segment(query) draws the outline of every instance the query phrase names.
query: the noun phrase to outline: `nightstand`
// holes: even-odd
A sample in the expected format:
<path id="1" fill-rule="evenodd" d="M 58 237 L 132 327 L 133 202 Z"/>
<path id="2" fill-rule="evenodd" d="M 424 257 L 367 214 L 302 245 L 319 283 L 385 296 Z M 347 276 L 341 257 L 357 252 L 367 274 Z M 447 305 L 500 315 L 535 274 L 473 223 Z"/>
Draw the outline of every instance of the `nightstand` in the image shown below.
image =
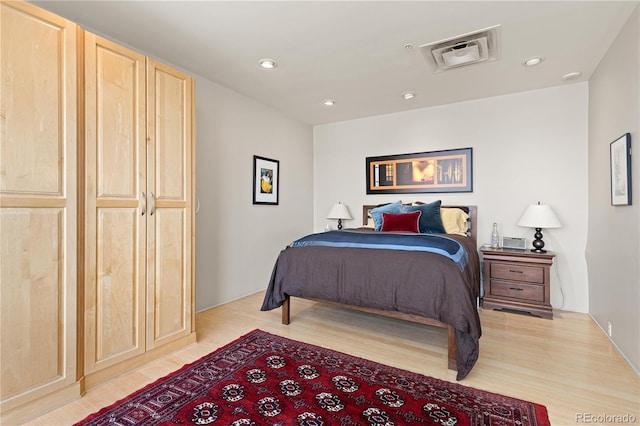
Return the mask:
<path id="1" fill-rule="evenodd" d="M 549 319 L 553 319 L 553 313 L 550 301 L 550 270 L 555 256 L 552 252 L 540 253 L 535 253 L 528 250 L 481 248 L 484 261 L 484 279 L 485 293 L 482 307 L 490 309 L 509 309 L 527 312 L 534 315 Z"/>

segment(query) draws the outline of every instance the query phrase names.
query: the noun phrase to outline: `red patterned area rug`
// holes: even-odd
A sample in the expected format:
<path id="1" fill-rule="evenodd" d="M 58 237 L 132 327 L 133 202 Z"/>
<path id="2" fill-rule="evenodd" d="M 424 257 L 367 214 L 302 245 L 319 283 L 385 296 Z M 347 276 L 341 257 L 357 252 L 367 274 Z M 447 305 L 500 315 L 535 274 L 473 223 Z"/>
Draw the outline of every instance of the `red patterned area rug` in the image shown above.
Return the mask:
<path id="1" fill-rule="evenodd" d="M 541 405 L 479 390 L 391 367 L 324 348 L 280 337 L 255 329 L 245 336 L 86 418 L 78 425 L 256 425 L 430 425 L 453 426 L 473 425 L 530 426 L 550 425 L 546 408 Z"/>

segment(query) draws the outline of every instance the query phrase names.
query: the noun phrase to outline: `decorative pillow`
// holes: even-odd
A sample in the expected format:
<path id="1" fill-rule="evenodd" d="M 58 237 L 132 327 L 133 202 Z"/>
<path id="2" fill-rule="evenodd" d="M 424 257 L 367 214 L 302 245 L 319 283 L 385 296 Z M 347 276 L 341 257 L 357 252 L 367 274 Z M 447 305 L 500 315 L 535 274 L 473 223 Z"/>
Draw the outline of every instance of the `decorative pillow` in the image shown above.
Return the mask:
<path id="1" fill-rule="evenodd" d="M 374 221 L 376 231 L 380 231 L 382 227 L 383 219 L 382 213 L 386 213 L 399 214 L 403 212 L 402 209 L 402 201 L 398 201 L 393 203 L 388 204 L 375 208 L 370 211 L 372 217 Z"/>
<path id="2" fill-rule="evenodd" d="M 462 210 L 458 208 L 441 208 L 440 213 L 443 225 L 446 232 L 448 234 L 467 235 L 468 225 L 467 221 L 468 219 L 468 214 Z"/>
<path id="3" fill-rule="evenodd" d="M 419 221 L 419 227 L 420 233 L 445 233 L 440 213 L 441 200 L 438 200 L 431 203 L 409 206 L 404 206 L 404 212 L 410 212 L 419 211 L 422 213 Z"/>
<path id="4" fill-rule="evenodd" d="M 368 210 L 367 211 L 367 218 L 366 222 L 363 226 L 363 227 L 373 229 L 375 229 L 375 224 L 371 213 L 371 209 L 370 209 Z"/>
<path id="5" fill-rule="evenodd" d="M 382 212 L 383 222 L 381 230 L 383 232 L 404 232 L 419 233 L 419 222 L 421 213 L 419 210 L 411 213 L 407 213 L 395 214 Z"/>

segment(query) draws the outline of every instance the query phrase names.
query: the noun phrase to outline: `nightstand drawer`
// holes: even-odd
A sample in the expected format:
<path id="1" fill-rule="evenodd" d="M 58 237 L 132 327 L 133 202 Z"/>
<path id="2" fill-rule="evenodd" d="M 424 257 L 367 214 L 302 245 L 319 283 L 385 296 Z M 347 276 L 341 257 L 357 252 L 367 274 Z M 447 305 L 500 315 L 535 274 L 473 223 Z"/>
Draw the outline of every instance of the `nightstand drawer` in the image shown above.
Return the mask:
<path id="1" fill-rule="evenodd" d="M 544 268 L 538 267 L 526 266 L 515 264 L 492 263 L 491 268 L 491 278 L 495 278 L 536 283 L 544 284 Z"/>
<path id="2" fill-rule="evenodd" d="M 519 283 L 491 279 L 490 284 L 490 294 L 493 296 L 504 297 L 516 299 L 521 299 L 529 301 L 544 302 L 544 286 Z"/>

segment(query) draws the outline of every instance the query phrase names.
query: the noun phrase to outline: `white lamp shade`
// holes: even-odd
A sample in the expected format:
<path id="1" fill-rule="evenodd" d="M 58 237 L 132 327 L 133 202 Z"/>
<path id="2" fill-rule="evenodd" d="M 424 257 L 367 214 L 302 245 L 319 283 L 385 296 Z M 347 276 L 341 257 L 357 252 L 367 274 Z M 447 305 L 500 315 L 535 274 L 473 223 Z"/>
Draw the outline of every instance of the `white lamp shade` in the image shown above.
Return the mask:
<path id="1" fill-rule="evenodd" d="M 327 217 L 327 219 L 352 219 L 352 218 L 346 205 L 340 203 L 336 203 L 332 208 Z"/>
<path id="2" fill-rule="evenodd" d="M 531 205 L 525 210 L 518 223 L 519 226 L 534 228 L 560 228 L 561 224 L 557 217 L 550 206 L 537 204 L 538 205 Z"/>

